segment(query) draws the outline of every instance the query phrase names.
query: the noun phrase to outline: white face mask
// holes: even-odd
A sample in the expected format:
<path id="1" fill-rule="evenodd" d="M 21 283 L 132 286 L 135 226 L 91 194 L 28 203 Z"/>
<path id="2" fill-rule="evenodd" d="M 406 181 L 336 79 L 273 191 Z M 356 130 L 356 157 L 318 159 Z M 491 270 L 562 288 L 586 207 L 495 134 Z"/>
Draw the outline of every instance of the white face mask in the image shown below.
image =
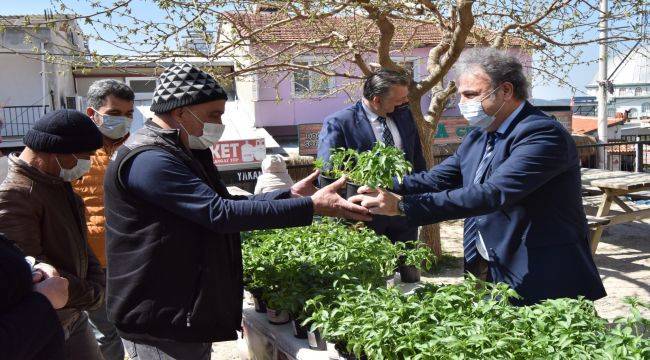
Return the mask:
<path id="1" fill-rule="evenodd" d="M 459 108 L 463 117 L 467 119 L 471 127 L 478 127 L 484 130 L 490 127 L 490 126 L 495 120 L 498 113 L 505 103 L 505 101 L 494 115 L 488 115 L 485 111 L 482 105 L 482 101 L 491 96 L 500 87 L 497 87 L 484 97 L 478 100 L 474 100 L 463 103 L 459 103 Z"/>
<path id="2" fill-rule="evenodd" d="M 186 132 L 188 136 L 189 145 L 190 149 L 203 150 L 209 148 L 219 141 L 225 129 L 225 125 L 221 124 L 208 123 L 204 122 L 197 117 L 188 107 L 187 109 L 194 118 L 203 125 L 203 134 L 199 137 L 192 135 L 185 129 L 183 125 L 179 123 Z"/>
<path id="3" fill-rule="evenodd" d="M 121 116 L 107 115 L 99 113 L 96 109 L 92 108 L 96 114 L 100 116 L 102 120 L 102 124 L 97 127 L 103 135 L 111 139 L 115 140 L 123 138 L 130 130 L 131 124 L 133 120 L 125 116 Z"/>
<path id="4" fill-rule="evenodd" d="M 57 156 L 55 158 L 60 168 L 60 172 L 59 177 L 64 180 L 68 182 L 76 180 L 82 177 L 90 171 L 91 165 L 91 160 L 77 158 L 73 153 L 73 156 L 77 161 L 76 165 L 70 169 L 66 169 L 62 167 L 59 161 Z"/>

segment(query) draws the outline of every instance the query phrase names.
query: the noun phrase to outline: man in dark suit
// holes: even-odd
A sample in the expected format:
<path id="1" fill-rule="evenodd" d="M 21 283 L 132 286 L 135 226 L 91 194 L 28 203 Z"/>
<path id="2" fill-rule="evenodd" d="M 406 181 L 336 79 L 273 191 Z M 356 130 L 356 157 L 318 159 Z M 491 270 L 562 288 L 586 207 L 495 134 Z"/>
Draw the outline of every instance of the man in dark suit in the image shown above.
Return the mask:
<path id="1" fill-rule="evenodd" d="M 488 281 L 507 283 L 523 297 L 515 304 L 529 304 L 552 298 L 583 296 L 593 301 L 606 295 L 588 245 L 588 229 L 581 198 L 579 157 L 571 136 L 558 122 L 550 118 L 527 102 L 528 85 L 519 61 L 503 52 L 492 49 L 473 49 L 465 52 L 458 63 L 460 106 L 462 114 L 476 129 L 468 134 L 454 155 L 429 171 L 406 176 L 403 183 L 393 189 L 395 193 L 383 190 L 359 189 L 366 195 L 357 195 L 350 200 L 360 203 L 380 215 L 403 215 L 411 225 L 429 224 L 451 219 L 465 218 L 464 253 L 466 271 Z"/>
<path id="2" fill-rule="evenodd" d="M 370 150 L 377 141 L 397 147 L 404 151 L 406 159 L 413 165 L 413 172 L 426 171 L 426 163 L 422 153 L 421 145 L 417 129 L 408 106 L 408 87 L 410 80 L 408 74 L 385 69 L 381 69 L 366 79 L 363 90 L 363 98 L 355 104 L 328 116 L 325 120 L 319 136 L 318 157 L 325 161 L 329 159 L 331 150 L 341 147 L 354 149 L 360 152 Z M 368 225 L 378 233 L 386 236 L 393 241 L 408 241 L 417 239 L 417 226 L 408 225 L 404 218 L 391 218 L 379 215 Z"/>

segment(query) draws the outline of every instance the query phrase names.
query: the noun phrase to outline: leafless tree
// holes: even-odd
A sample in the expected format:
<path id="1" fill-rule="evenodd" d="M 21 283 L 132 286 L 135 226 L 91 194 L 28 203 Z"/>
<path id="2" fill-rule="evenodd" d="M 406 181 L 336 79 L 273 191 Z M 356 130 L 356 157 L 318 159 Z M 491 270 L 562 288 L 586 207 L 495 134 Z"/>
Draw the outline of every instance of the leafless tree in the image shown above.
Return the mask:
<path id="1" fill-rule="evenodd" d="M 600 14 L 597 0 L 356 0 L 255 1 L 251 0 L 143 0 L 137 4 L 132 0 L 116 0 L 109 4 L 95 0 L 90 3 L 91 12 L 79 13 L 74 0 L 54 0 L 59 12 L 90 27 L 93 31 L 89 35 L 93 41 L 109 44 L 122 55 L 87 54 L 87 59 L 98 65 L 117 64 L 120 60 L 137 59 L 153 62 L 180 56 L 199 56 L 209 61 L 230 57 L 236 65 L 233 73 L 215 75 L 222 77 L 235 77 L 255 74 L 281 81 L 286 79 L 287 71 L 309 71 L 327 78 L 334 77 L 344 79 L 334 91 L 344 91 L 353 94 L 361 79 L 372 72 L 372 61 L 386 68 L 408 71 L 393 55 L 406 53 L 423 46 L 432 47 L 426 60 L 428 73 L 410 84 L 409 95 L 412 113 L 417 124 L 428 165 L 434 165 L 434 137 L 438 122 L 449 100 L 456 93 L 456 85 L 449 75 L 456 60 L 466 46 L 489 46 L 526 52 L 535 56 L 535 61 L 529 65 L 531 76 L 544 78 L 566 84 L 567 75 L 573 65 L 598 59 L 584 60 L 582 54 L 586 46 L 598 42 L 597 24 L 602 15 L 608 19 L 611 30 L 606 40 L 612 53 L 624 52 L 634 42 L 645 38 L 645 20 L 649 6 L 642 0 L 623 0 L 613 1 L 607 14 Z M 437 253 L 441 254 L 438 227 L 426 227 L 422 235 Z M 184 46 L 183 37 L 190 31 L 209 46 L 203 48 Z M 421 100 L 426 94 L 432 97 L 426 112 L 421 110 Z M 307 63 L 301 60 L 305 55 L 320 54 L 319 60 Z M 155 7 L 156 11 L 143 11 L 143 3 Z M 49 53 L 51 61 L 65 61 Z M 286 33 L 299 35 L 287 38 Z"/>

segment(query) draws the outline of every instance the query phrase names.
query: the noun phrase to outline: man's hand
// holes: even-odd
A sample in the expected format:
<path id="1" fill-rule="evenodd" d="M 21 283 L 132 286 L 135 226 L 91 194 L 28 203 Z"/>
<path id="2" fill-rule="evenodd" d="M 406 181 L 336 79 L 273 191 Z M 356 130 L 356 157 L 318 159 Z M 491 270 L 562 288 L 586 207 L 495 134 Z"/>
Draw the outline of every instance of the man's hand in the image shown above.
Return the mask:
<path id="1" fill-rule="evenodd" d="M 401 215 L 398 204 L 402 197 L 389 191 L 382 189 L 372 189 L 366 186 L 362 186 L 357 192 L 362 195 L 355 195 L 347 200 L 353 203 L 359 204 L 369 210 L 373 214 L 391 216 L 396 216 Z"/>
<path id="2" fill-rule="evenodd" d="M 345 185 L 346 178 L 342 177 L 335 182 L 329 185 L 324 187 L 316 192 L 311 196 L 314 206 L 314 213 L 319 215 L 345 218 L 360 221 L 370 221 L 372 218 L 369 212 L 366 208 L 351 203 L 342 198 L 337 192 L 337 190 Z"/>
<path id="3" fill-rule="evenodd" d="M 315 170 L 313 173 L 296 183 L 291 187 L 291 191 L 292 197 L 300 197 L 311 196 L 315 194 L 318 189 L 314 186 L 314 182 L 317 178 L 319 174 L 319 170 Z"/>
<path id="4" fill-rule="evenodd" d="M 64 307 L 68 301 L 68 280 L 61 277 L 56 276 L 54 277 L 50 277 L 34 285 L 34 291 L 38 292 L 42 294 L 47 297 L 51 304 L 54 309 L 59 309 Z"/>
<path id="5" fill-rule="evenodd" d="M 60 276 L 57 270 L 52 266 L 46 263 L 39 263 L 34 265 L 32 273 L 32 279 L 33 283 L 36 283 L 52 277 L 58 277 Z"/>

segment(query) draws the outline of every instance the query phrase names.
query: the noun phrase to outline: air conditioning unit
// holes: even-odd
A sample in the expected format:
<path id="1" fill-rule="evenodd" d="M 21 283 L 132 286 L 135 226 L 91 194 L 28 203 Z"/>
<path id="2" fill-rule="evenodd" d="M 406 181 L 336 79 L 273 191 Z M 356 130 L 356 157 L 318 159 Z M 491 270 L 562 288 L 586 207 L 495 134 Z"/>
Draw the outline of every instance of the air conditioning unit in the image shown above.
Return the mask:
<path id="1" fill-rule="evenodd" d="M 69 96 L 65 98 L 65 107 L 68 109 L 77 109 L 77 98 L 74 96 Z"/>

